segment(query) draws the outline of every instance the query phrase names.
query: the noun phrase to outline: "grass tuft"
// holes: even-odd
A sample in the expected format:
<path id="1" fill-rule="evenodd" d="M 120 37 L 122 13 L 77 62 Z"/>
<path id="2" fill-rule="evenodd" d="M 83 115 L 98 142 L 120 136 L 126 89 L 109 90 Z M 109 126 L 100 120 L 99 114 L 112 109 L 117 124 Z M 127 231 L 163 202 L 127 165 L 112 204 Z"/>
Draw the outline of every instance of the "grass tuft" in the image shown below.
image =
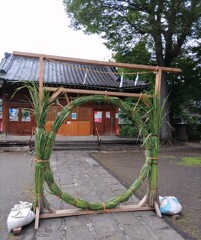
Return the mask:
<path id="1" fill-rule="evenodd" d="M 179 163 L 176 164 L 180 166 L 196 167 L 201 167 L 201 157 L 182 157 Z"/>

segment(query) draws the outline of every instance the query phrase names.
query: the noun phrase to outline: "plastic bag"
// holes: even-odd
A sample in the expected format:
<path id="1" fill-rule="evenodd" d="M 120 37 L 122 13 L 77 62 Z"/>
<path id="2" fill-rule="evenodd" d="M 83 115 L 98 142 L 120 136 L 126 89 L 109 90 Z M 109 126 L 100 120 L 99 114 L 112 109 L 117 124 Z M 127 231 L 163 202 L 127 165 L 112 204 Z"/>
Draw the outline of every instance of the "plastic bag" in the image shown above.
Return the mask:
<path id="1" fill-rule="evenodd" d="M 159 196 L 160 207 L 160 211 L 162 214 L 173 215 L 178 214 L 180 211 L 181 213 L 182 207 L 177 198 L 173 196 L 167 196 L 163 197 Z"/>
<path id="2" fill-rule="evenodd" d="M 26 225 L 30 223 L 34 220 L 35 216 L 34 212 L 31 210 L 32 206 L 32 204 L 27 202 L 19 202 L 21 203 L 16 205 L 12 208 L 7 220 L 7 224 L 8 232 L 10 232 L 15 228 L 21 227 Z"/>

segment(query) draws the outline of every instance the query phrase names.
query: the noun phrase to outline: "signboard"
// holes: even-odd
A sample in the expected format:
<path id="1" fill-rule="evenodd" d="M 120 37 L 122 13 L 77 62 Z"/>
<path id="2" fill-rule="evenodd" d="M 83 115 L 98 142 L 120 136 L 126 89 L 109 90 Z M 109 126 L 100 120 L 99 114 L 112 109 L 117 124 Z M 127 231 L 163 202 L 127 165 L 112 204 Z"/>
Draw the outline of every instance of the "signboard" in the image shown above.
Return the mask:
<path id="1" fill-rule="evenodd" d="M 72 114 L 72 120 L 76 120 L 76 113 L 74 111 Z"/>
<path id="2" fill-rule="evenodd" d="M 26 122 L 30 122 L 31 120 L 31 114 L 30 110 L 26 109 L 21 109 L 21 121 Z"/>
<path id="3" fill-rule="evenodd" d="M 101 123 L 102 121 L 102 112 L 100 111 L 95 111 L 94 114 L 94 122 L 97 123 Z"/>
<path id="4" fill-rule="evenodd" d="M 106 118 L 110 118 L 110 112 L 106 112 Z"/>
<path id="5" fill-rule="evenodd" d="M 18 121 L 19 120 L 18 117 L 18 111 L 20 111 L 16 108 L 9 108 L 9 121 Z"/>

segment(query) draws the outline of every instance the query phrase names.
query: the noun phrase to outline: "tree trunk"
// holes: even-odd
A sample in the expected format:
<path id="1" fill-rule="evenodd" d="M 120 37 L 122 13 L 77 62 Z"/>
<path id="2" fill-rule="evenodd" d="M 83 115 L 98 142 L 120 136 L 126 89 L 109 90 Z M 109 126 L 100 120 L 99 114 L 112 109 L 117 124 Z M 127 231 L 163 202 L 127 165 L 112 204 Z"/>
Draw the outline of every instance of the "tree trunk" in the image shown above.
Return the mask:
<path id="1" fill-rule="evenodd" d="M 165 101 L 163 112 L 163 118 L 161 130 L 160 136 L 160 140 L 161 144 L 165 145 L 173 143 L 172 130 L 170 123 L 169 112 L 169 100 L 168 95 L 169 97 L 168 88 L 167 77 L 167 73 L 162 72 L 164 73 L 162 74 L 161 89 L 161 101 L 162 105 Z"/>

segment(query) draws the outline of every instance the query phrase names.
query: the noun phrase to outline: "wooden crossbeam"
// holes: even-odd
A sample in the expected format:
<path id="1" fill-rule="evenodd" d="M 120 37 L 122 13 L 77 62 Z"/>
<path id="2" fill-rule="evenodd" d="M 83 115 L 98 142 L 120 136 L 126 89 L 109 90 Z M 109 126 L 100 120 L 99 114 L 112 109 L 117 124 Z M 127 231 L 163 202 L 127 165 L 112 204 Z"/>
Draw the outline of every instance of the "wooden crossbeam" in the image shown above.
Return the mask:
<path id="1" fill-rule="evenodd" d="M 147 195 L 145 195 L 137 205 L 122 205 L 118 207 L 112 209 L 108 209 L 97 211 L 93 210 L 75 209 L 56 210 L 56 211 L 40 213 L 40 211 L 38 207 L 36 208 L 35 225 L 35 229 L 38 229 L 40 219 L 45 219 L 63 217 L 77 216 L 86 215 L 98 214 L 111 213 L 125 212 L 144 211 L 155 211 L 158 217 L 162 217 L 159 207 L 159 203 L 155 202 L 154 203 L 154 207 L 151 207 L 147 202 Z"/>
<path id="2" fill-rule="evenodd" d="M 162 67 L 146 65 L 130 64 L 124 63 L 110 62 L 104 61 L 90 60 L 86 59 L 74 58 L 58 56 L 48 55 L 42 54 L 43 57 L 49 59 L 57 61 L 63 61 L 81 64 L 86 64 L 90 65 L 103 66 L 124 68 L 140 70 L 145 70 L 153 72 L 157 71 L 160 68 L 162 71 L 167 72 L 181 72 L 181 70 L 180 68 Z M 14 51 L 13 54 L 17 56 L 30 57 L 40 58 L 41 54 L 33 53 L 22 52 Z"/>
<path id="3" fill-rule="evenodd" d="M 50 92 L 54 92 L 56 93 L 52 96 L 54 97 L 49 100 L 53 100 L 51 99 L 56 98 L 61 92 L 72 93 L 79 94 L 96 95 L 116 96 L 119 97 L 140 97 L 144 96 L 148 97 L 152 97 L 153 96 L 149 94 L 135 93 L 117 92 L 106 91 L 90 90 L 80 89 L 62 88 L 58 88 L 60 89 L 53 87 L 45 87 L 43 88 Z"/>
<path id="4" fill-rule="evenodd" d="M 103 210 L 98 211 L 88 210 L 75 209 L 61 210 L 57 210 L 53 213 L 41 213 L 39 216 L 40 219 L 54 218 L 61 217 L 77 216 L 82 215 L 87 215 L 105 213 L 111 213 L 124 212 L 143 211 L 153 210 L 155 209 L 149 206 L 150 205 L 140 207 L 137 205 L 124 205 L 116 208 Z"/>

